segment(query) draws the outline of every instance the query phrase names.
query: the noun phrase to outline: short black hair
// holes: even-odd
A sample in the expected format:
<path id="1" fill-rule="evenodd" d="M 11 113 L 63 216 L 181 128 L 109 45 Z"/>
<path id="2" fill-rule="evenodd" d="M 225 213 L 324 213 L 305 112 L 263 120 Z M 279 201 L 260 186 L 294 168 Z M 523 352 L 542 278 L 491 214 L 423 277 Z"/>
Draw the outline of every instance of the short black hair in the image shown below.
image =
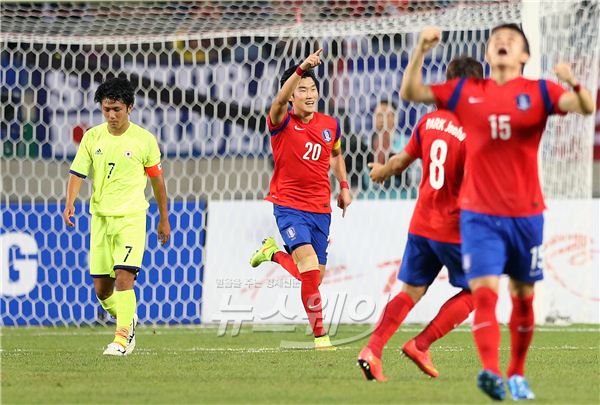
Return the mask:
<path id="1" fill-rule="evenodd" d="M 490 36 L 494 34 L 497 31 L 501 29 L 507 29 L 512 30 L 520 34 L 524 41 L 524 50 L 529 56 L 530 54 L 530 49 L 528 40 L 524 32 L 520 26 L 518 24 L 514 23 L 504 23 L 493 28 L 491 32 Z"/>
<path id="2" fill-rule="evenodd" d="M 106 99 L 123 102 L 128 107 L 134 105 L 135 94 L 135 90 L 131 82 L 124 78 L 110 78 L 103 82 L 96 91 L 94 97 L 94 101 L 100 103 Z"/>
<path id="3" fill-rule="evenodd" d="M 446 79 L 450 80 L 461 77 L 462 78 L 473 78 L 482 79 L 484 74 L 482 64 L 474 58 L 467 56 L 460 56 L 453 59 L 449 64 L 446 71 Z"/>
<path id="4" fill-rule="evenodd" d="M 296 70 L 299 65 L 294 65 L 289 67 L 289 68 L 285 70 L 280 79 L 280 89 L 285 83 L 292 75 Z M 319 83 L 313 70 L 311 69 L 307 69 L 302 76 L 302 78 L 307 78 L 307 77 L 311 78 L 314 82 L 317 89 L 319 92 Z"/>
<path id="5" fill-rule="evenodd" d="M 397 111 L 398 109 L 398 104 L 392 100 L 391 99 L 383 98 L 377 101 L 376 107 L 378 105 L 386 105 L 392 108 Z"/>

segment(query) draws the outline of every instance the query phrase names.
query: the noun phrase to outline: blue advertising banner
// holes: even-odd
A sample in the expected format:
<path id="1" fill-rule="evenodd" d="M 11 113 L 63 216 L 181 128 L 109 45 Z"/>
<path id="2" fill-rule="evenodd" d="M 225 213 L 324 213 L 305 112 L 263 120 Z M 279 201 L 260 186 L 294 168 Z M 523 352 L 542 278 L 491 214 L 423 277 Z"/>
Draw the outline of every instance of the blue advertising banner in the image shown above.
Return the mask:
<path id="1" fill-rule="evenodd" d="M 25 325 L 81 325 L 102 322 L 110 318 L 100 306 L 95 296 L 92 279 L 88 270 L 89 238 L 91 217 L 86 206 L 76 206 L 76 228 L 67 228 L 62 219 L 62 205 L 53 203 L 2 205 L 2 223 L 0 237 L 0 317 L 2 326 Z M 142 323 L 158 323 L 197 324 L 201 322 L 201 306 L 205 238 L 206 202 L 176 202 L 170 205 L 170 220 L 172 230 L 171 239 L 166 246 L 160 246 L 156 232 L 158 214 L 156 204 L 151 204 L 148 214 L 147 229 L 147 246 L 142 268 L 137 279 L 135 287 L 138 303 L 137 312 Z"/>

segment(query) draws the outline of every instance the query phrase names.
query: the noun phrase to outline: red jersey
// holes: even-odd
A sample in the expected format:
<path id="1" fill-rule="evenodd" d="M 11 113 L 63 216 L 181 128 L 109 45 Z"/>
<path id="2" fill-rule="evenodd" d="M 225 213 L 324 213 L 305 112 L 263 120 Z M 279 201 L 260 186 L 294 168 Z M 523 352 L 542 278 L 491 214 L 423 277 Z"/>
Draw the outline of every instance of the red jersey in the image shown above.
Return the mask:
<path id="1" fill-rule="evenodd" d="M 330 203 L 331 195 L 329 176 L 330 158 L 333 147 L 340 137 L 340 129 L 338 121 L 332 117 L 316 112 L 309 123 L 304 123 L 291 110 L 285 116 L 282 122 L 275 127 L 271 122 L 270 116 L 266 119 L 271 136 L 271 142 L 275 166 L 269 193 L 265 199 L 275 204 L 309 212 L 322 213 L 331 213 Z"/>
<path id="2" fill-rule="evenodd" d="M 416 126 L 404 151 L 413 157 L 422 159 L 423 173 L 419 189 L 419 196 L 412 217 L 409 229 L 410 233 L 441 242 L 450 243 L 460 243 L 459 219 L 460 215 L 458 200 L 463 174 L 466 135 L 457 117 L 452 113 L 446 110 L 440 110 L 425 114 Z"/>
<path id="3" fill-rule="evenodd" d="M 545 207 L 538 174 L 538 148 L 549 114 L 565 114 L 558 109 L 558 100 L 565 90 L 554 82 L 543 80 L 530 80 L 520 77 L 501 85 L 490 79 L 457 79 L 431 87 L 439 107 L 449 109 L 456 114 L 469 136 L 466 143 L 465 175 L 459 199 L 461 209 L 492 215 L 519 217 L 537 215 L 543 212 Z"/>

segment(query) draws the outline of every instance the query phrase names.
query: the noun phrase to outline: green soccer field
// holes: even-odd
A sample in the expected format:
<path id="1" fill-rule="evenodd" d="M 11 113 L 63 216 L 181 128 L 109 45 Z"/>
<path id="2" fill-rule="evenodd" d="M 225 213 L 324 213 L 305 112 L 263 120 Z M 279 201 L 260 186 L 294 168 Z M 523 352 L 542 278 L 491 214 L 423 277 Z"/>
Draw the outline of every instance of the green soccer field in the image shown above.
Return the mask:
<path id="1" fill-rule="evenodd" d="M 137 348 L 130 357 L 108 358 L 101 355 L 103 348 L 112 338 L 112 328 L 6 328 L 2 330 L 1 403 L 358 403 L 491 403 L 474 385 L 479 366 L 469 330 L 463 327 L 449 335 L 432 348 L 432 357 L 441 375 L 436 379 L 427 378 L 407 359 L 401 356 L 400 345 L 418 331 L 418 326 L 408 324 L 390 341 L 384 354 L 384 369 L 389 379 L 388 383 L 365 382 L 356 364 L 356 355 L 366 340 L 362 339 L 342 346 L 336 351 L 284 350 L 279 348 L 281 341 L 310 341 L 300 326 L 293 332 L 262 332 L 246 328 L 237 336 L 217 337 L 217 328 L 160 327 L 142 326 L 138 329 Z M 596 404 L 600 402 L 599 353 L 600 326 L 578 325 L 569 327 L 538 327 L 528 360 L 528 376 L 538 399 L 535 403 Z M 368 326 L 340 326 L 336 339 L 349 338 L 360 335 Z M 508 331 L 503 327 L 501 358 L 503 366 L 508 362 Z"/>

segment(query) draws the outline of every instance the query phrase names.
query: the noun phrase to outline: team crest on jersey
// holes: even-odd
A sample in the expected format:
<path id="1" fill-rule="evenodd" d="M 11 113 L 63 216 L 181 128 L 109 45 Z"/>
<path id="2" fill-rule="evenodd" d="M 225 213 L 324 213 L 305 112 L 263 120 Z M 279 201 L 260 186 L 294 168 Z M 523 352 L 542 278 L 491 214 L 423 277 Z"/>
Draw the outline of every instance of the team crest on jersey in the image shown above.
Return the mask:
<path id="1" fill-rule="evenodd" d="M 527 111 L 531 106 L 531 102 L 530 98 L 528 94 L 521 94 L 516 97 L 516 104 L 518 109 L 522 111 Z"/>
<path id="2" fill-rule="evenodd" d="M 102 152 L 101 148 L 99 148 L 95 151 L 95 155 L 102 155 Z"/>
<path id="3" fill-rule="evenodd" d="M 325 141 L 326 142 L 330 142 L 332 140 L 331 133 L 328 129 L 324 129 L 322 133 L 323 138 Z"/>
<path id="4" fill-rule="evenodd" d="M 130 151 L 126 151 L 125 150 L 124 155 L 127 158 L 131 158 L 132 156 L 132 152 Z"/>
<path id="5" fill-rule="evenodd" d="M 286 229 L 286 232 L 288 236 L 291 240 L 294 240 L 296 237 L 296 232 L 294 228 L 295 227 L 290 227 Z"/>

